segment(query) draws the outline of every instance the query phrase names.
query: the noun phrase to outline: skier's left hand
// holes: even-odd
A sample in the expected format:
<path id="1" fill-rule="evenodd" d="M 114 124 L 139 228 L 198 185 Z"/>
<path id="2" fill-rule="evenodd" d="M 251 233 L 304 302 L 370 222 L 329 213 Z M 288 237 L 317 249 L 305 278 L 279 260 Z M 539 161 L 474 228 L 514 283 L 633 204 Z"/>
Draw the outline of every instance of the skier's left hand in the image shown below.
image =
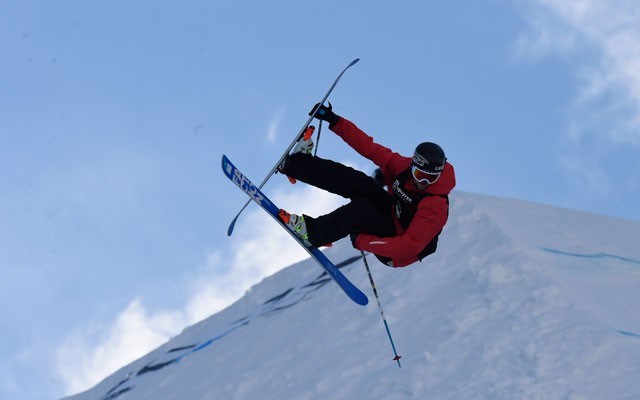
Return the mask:
<path id="1" fill-rule="evenodd" d="M 317 108 L 318 110 L 315 115 L 317 119 L 329 122 L 331 126 L 338 121 L 340 117 L 333 112 L 331 102 L 328 107 L 320 103 L 316 103 L 309 113 L 309 116 L 313 115 L 314 112 Z"/>

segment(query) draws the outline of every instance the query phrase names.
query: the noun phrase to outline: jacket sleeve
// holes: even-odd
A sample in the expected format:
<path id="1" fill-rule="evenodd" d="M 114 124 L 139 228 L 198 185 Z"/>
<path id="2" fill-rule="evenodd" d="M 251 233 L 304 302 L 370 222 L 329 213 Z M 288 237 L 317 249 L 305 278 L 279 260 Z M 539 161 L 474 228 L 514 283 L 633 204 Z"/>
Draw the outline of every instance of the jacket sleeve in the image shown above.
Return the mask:
<path id="1" fill-rule="evenodd" d="M 404 259 L 417 256 L 427 245 L 441 230 L 445 225 L 447 218 L 447 208 L 445 199 L 438 197 L 430 197 L 422 200 L 410 225 L 403 233 L 397 236 L 383 238 L 368 234 L 359 234 L 355 241 L 355 247 L 360 250 L 367 251 L 378 255 L 395 259 Z"/>
<path id="2" fill-rule="evenodd" d="M 395 176 L 407 168 L 407 158 L 399 154 L 392 151 L 386 147 L 374 142 L 372 137 L 369 136 L 360 129 L 352 122 L 342 117 L 330 128 L 330 129 L 344 140 L 344 141 L 361 155 L 370 160 L 382 169 L 385 176 Z"/>

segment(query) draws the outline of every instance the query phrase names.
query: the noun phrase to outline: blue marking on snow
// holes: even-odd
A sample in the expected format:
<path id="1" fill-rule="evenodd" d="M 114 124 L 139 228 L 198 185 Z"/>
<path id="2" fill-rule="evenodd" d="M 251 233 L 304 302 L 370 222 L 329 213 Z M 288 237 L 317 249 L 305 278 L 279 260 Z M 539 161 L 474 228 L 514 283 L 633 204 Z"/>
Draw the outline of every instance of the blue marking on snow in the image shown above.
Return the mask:
<path id="1" fill-rule="evenodd" d="M 169 349 L 166 354 L 173 354 L 183 353 L 162 361 L 156 360 L 146 365 L 134 375 L 133 373 L 108 391 L 100 400 L 114 400 L 121 395 L 135 388 L 131 381 L 137 377 L 149 373 L 153 373 L 180 362 L 185 358 L 208 347 L 224 338 L 235 331 L 251 323 L 253 319 L 294 306 L 306 298 L 306 296 L 331 280 L 326 271 L 312 282 L 299 288 L 291 288 L 263 303 L 259 310 L 234 322 L 223 332 L 200 343 L 192 344 Z M 352 264 L 362 257 L 359 256 L 348 259 L 336 265 L 336 270 Z M 119 388 L 126 383 L 130 385 L 121 389 Z"/>
<path id="2" fill-rule="evenodd" d="M 210 339 L 198 346 L 192 351 L 195 352 L 202 350 L 202 349 L 207 347 L 213 343 L 213 341 L 223 337 L 224 336 L 220 336 L 214 339 Z"/>
<path id="3" fill-rule="evenodd" d="M 640 338 L 640 334 L 637 334 L 632 332 L 620 330 L 613 328 L 609 328 L 612 330 L 617 333 L 622 335 L 631 337 Z"/>
<path id="4" fill-rule="evenodd" d="M 632 263 L 640 265 L 640 260 L 634 259 L 612 254 L 604 253 L 584 254 L 567 252 L 559 250 L 541 247 L 542 250 L 551 253 L 561 255 L 583 258 L 596 259 L 609 258 L 625 262 Z"/>

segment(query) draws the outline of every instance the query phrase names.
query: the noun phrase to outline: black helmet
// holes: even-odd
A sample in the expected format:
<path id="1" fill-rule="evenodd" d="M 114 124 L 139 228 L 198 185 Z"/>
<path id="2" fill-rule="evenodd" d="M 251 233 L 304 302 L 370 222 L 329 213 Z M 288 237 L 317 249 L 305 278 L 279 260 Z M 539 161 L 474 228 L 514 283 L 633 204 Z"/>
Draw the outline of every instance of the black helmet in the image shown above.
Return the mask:
<path id="1" fill-rule="evenodd" d="M 435 174 L 437 173 L 441 173 L 444 168 L 446 161 L 445 153 L 439 145 L 431 142 L 424 142 L 416 147 L 412 160 L 412 165 L 423 171 Z"/>
<path id="2" fill-rule="evenodd" d="M 440 177 L 446 162 L 446 158 L 444 152 L 441 147 L 434 143 L 430 142 L 424 142 L 417 146 L 414 152 L 411 171 L 414 182 L 419 185 L 429 185 L 435 183 Z"/>

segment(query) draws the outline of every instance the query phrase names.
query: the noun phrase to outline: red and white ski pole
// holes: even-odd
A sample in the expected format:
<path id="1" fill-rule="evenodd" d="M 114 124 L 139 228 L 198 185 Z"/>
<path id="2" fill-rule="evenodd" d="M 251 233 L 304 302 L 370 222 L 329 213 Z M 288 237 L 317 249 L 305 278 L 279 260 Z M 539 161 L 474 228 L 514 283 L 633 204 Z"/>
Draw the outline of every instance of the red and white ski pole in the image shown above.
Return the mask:
<path id="1" fill-rule="evenodd" d="M 366 257 L 364 251 L 361 251 L 362 256 L 374 294 L 378 305 L 383 322 L 395 356 L 393 360 L 397 362 L 399 367 L 401 368 L 400 360 L 401 356 L 398 355 L 391 335 L 390 330 L 383 311 L 377 291 Z"/>

